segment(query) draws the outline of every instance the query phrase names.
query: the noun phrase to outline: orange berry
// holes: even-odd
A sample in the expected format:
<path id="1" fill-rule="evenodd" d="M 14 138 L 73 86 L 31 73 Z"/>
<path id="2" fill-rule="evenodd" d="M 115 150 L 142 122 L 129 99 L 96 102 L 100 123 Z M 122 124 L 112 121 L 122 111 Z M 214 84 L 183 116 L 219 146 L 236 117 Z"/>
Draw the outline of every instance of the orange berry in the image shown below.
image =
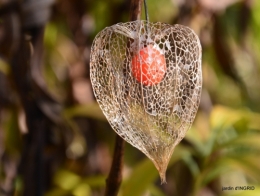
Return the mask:
<path id="1" fill-rule="evenodd" d="M 136 80 L 146 86 L 149 86 L 157 84 L 161 82 L 166 72 L 166 60 L 164 54 L 161 53 L 159 49 L 154 48 L 153 45 L 148 45 L 140 50 L 138 53 L 133 56 L 132 61 L 132 73 Z"/>

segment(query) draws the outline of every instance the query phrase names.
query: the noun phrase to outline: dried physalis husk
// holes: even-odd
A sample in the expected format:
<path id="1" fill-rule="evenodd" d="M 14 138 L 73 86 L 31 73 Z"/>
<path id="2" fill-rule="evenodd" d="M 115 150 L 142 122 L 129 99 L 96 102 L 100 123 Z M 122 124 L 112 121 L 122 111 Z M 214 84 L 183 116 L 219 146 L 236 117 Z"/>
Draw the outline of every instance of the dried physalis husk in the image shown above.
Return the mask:
<path id="1" fill-rule="evenodd" d="M 201 56 L 201 47 L 200 42 L 196 34 L 190 28 L 180 25 L 173 26 L 159 22 L 153 23 L 138 20 L 126 23 L 120 23 L 104 29 L 96 36 L 91 49 L 90 74 L 91 80 L 96 98 L 102 110 L 115 132 L 132 145 L 140 150 L 151 159 L 159 172 L 162 182 L 165 182 L 165 174 L 168 163 L 175 147 L 184 137 L 186 132 L 190 127 L 195 117 L 199 104 L 202 85 Z"/>

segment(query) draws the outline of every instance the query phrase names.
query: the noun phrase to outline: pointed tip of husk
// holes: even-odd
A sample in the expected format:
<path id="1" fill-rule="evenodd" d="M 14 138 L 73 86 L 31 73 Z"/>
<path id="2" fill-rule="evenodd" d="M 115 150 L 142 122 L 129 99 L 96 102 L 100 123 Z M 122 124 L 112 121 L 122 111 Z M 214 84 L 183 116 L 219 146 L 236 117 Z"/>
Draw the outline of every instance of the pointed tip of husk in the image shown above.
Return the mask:
<path id="1" fill-rule="evenodd" d="M 161 181 L 161 185 L 162 184 L 168 183 L 166 181 L 166 172 L 168 164 L 168 160 L 164 161 L 166 162 L 159 162 L 153 161 L 155 166 L 159 173 Z"/>
<path id="2" fill-rule="evenodd" d="M 163 184 L 167 184 L 166 179 L 166 171 L 162 172 L 159 171 L 159 173 L 161 180 L 161 186 Z"/>
<path id="3" fill-rule="evenodd" d="M 151 158 L 150 158 L 154 164 L 159 173 L 161 181 L 161 185 L 162 184 L 168 183 L 166 181 L 166 171 L 172 154 L 174 147 L 169 151 L 160 151 L 160 156 L 154 156 Z"/>

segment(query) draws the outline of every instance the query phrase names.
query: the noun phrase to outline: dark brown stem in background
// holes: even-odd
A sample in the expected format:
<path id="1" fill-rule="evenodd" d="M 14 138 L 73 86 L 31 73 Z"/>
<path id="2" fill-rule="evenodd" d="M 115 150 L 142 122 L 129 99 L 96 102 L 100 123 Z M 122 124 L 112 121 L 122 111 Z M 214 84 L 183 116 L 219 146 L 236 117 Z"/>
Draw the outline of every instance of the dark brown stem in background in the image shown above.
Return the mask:
<path id="1" fill-rule="evenodd" d="M 26 115 L 26 124 L 29 132 L 23 137 L 24 144 L 23 142 L 22 154 L 18 171 L 23 179 L 23 191 L 22 195 L 27 196 L 42 196 L 49 187 L 51 179 L 51 161 L 47 157 L 45 152 L 47 144 L 51 143 L 50 135 L 53 122 L 57 122 L 60 120 L 55 116 L 59 116 L 55 110 L 53 110 L 57 104 L 47 92 L 47 88 L 42 81 L 44 81 L 40 74 L 38 74 L 42 63 L 43 55 L 44 24 L 49 19 L 43 10 L 43 17 L 32 17 L 42 9 L 34 4 L 37 0 L 33 1 L 23 1 L 23 5 L 17 4 L 17 7 L 6 9 L 4 17 L 4 25 L 5 29 L 8 34 L 5 38 L 8 42 L 7 52 L 3 53 L 5 57 L 10 64 L 10 78 L 16 90 Z M 43 9 L 50 9 L 50 4 Z M 29 6 L 28 2 L 34 6 Z M 0 15 L 2 14 L 0 8 Z"/>
<path id="2" fill-rule="evenodd" d="M 140 19 L 141 15 L 142 6 L 143 2 L 143 0 L 131 0 L 130 13 L 130 21 L 134 21 Z"/>
<path id="3" fill-rule="evenodd" d="M 122 173 L 123 163 L 124 145 L 124 141 L 118 134 L 116 137 L 116 141 L 114 150 L 114 154 L 112 163 L 109 175 L 106 181 L 106 185 L 105 196 L 116 196 L 118 193 L 118 191 L 122 181 Z M 134 21 L 140 19 L 141 15 L 142 6 L 143 0 L 131 0 L 130 13 L 130 21 Z"/>
<path id="4" fill-rule="evenodd" d="M 118 192 L 122 179 L 123 158 L 124 150 L 124 141 L 118 134 L 116 137 L 116 141 L 114 150 L 114 154 L 112 163 L 109 175 L 106 181 L 106 187 L 105 196 L 116 196 Z"/>
<path id="5" fill-rule="evenodd" d="M 40 27 L 31 28 L 28 32 L 32 39 L 31 40 L 32 46 L 34 50 L 31 56 L 31 52 L 29 40 L 24 39 L 24 36 L 21 36 L 19 47 L 12 57 L 11 64 L 12 77 L 26 115 L 26 124 L 28 128 L 28 132 L 24 137 L 24 143 L 21 160 L 19 168 L 19 172 L 22 176 L 24 181 L 23 194 L 25 196 L 33 195 L 38 196 L 42 196 L 47 189 L 48 189 L 51 178 L 50 174 L 51 162 L 47 160 L 44 152 L 45 148 L 49 141 L 48 137 L 50 136 L 51 126 L 51 121 L 43 111 L 40 103 L 48 104 L 48 101 L 43 93 L 41 93 L 35 90 L 33 77 L 30 73 L 34 66 L 38 66 L 41 64 L 43 53 L 43 44 L 44 26 L 38 26 Z"/>

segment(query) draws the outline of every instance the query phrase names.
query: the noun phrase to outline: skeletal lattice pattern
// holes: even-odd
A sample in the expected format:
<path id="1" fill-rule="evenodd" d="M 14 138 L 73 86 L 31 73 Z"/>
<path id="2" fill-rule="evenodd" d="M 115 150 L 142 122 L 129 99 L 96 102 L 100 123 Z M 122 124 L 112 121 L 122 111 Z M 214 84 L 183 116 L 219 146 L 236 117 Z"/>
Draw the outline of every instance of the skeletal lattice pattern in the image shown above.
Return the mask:
<path id="1" fill-rule="evenodd" d="M 102 110 L 115 132 L 132 145 L 140 150 L 152 160 L 160 174 L 163 183 L 165 180 L 165 172 L 170 158 L 176 145 L 184 138 L 185 134 L 190 127 L 195 117 L 199 104 L 202 85 L 201 58 L 201 46 L 198 37 L 190 28 L 180 25 L 171 25 L 158 22 L 154 23 L 139 20 L 137 21 L 116 24 L 103 30 L 96 36 L 91 49 L 90 76 L 95 96 Z"/>

